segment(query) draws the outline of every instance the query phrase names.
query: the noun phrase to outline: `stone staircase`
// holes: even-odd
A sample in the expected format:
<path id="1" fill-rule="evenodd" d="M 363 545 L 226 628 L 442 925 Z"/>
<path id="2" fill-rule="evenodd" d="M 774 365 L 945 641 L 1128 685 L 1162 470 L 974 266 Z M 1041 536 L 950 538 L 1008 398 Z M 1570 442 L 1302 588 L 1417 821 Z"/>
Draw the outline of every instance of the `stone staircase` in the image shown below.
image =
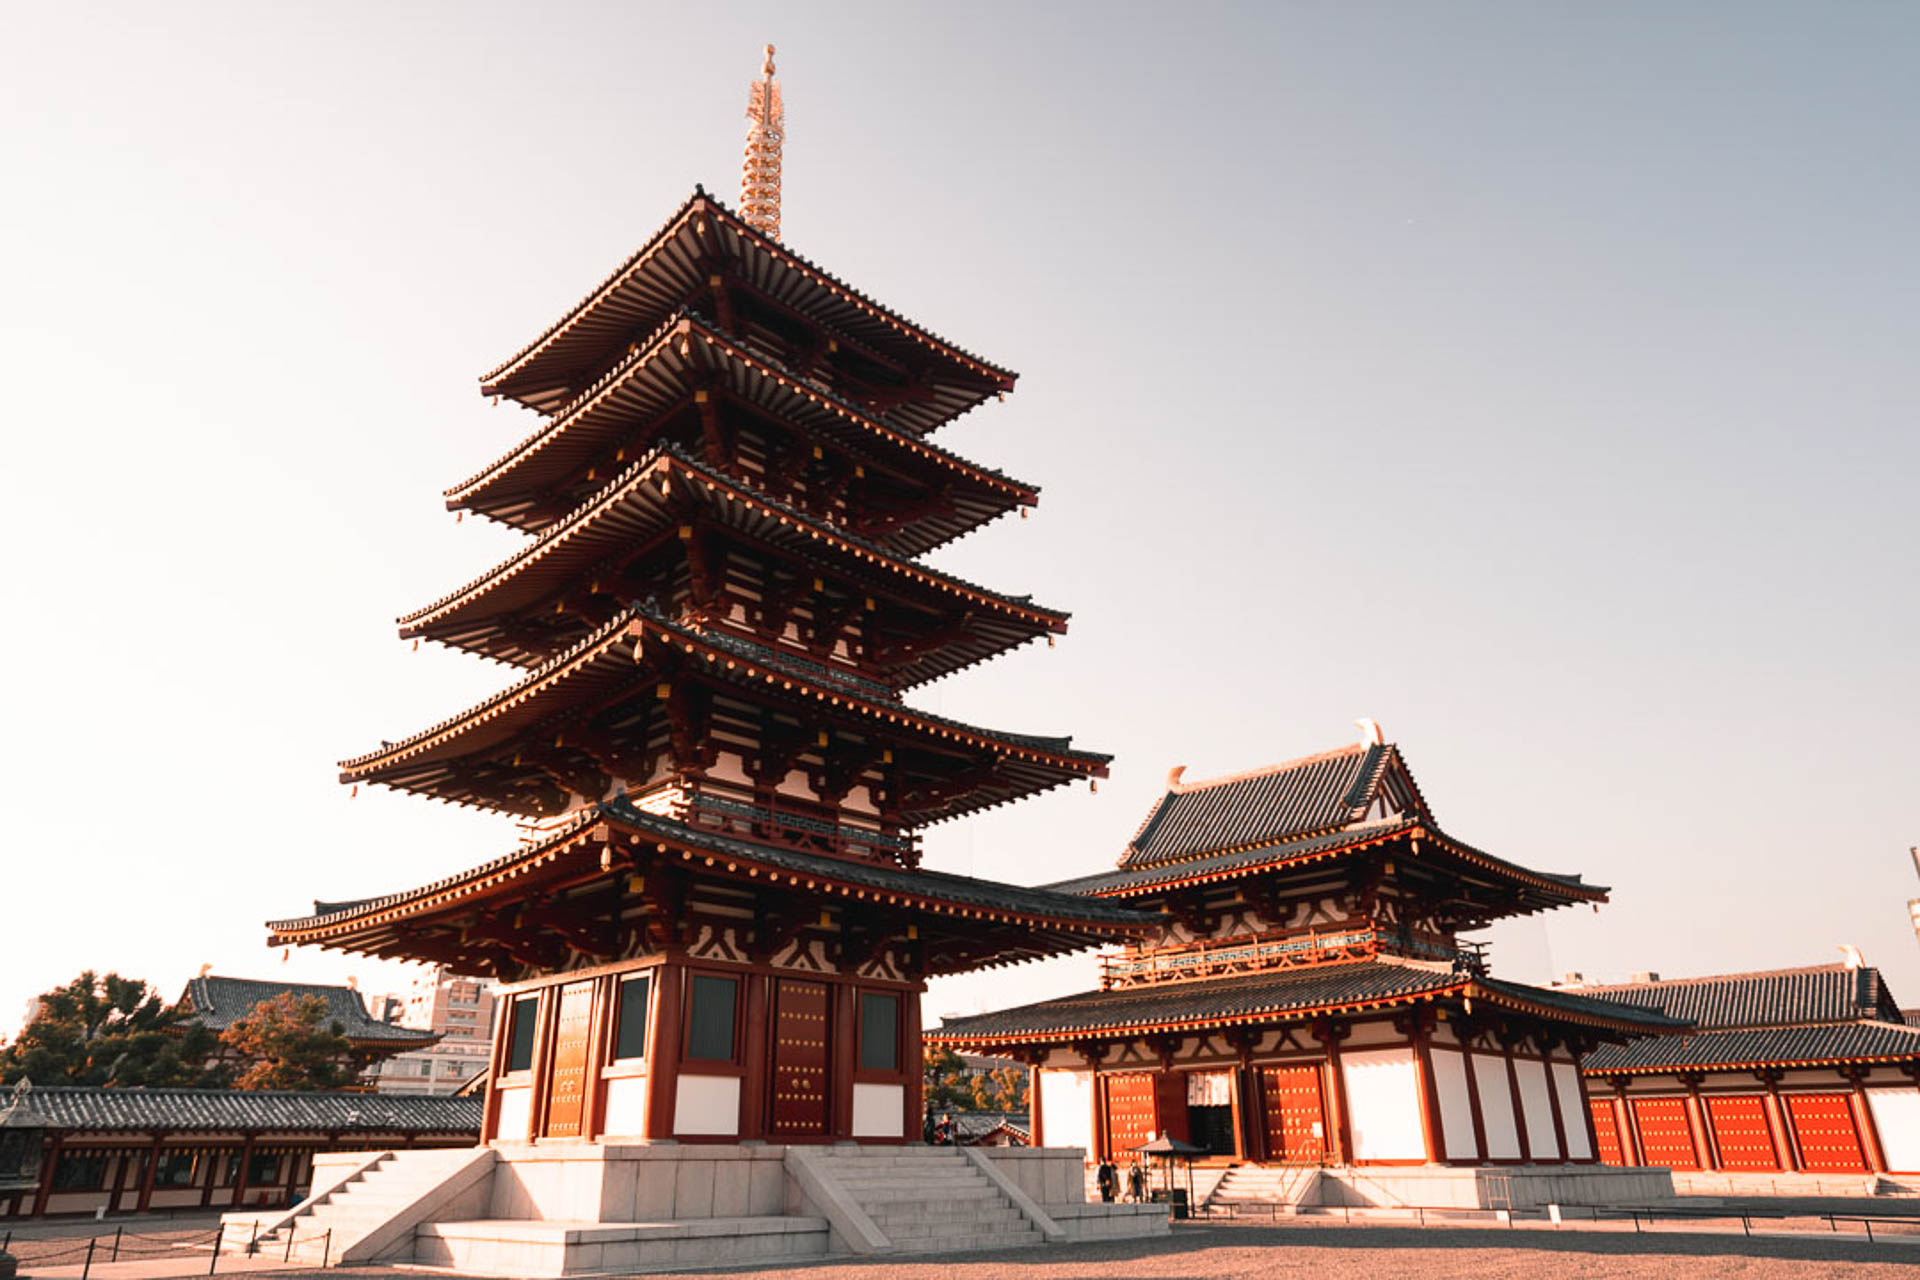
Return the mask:
<path id="1" fill-rule="evenodd" d="M 1227 1205 L 1268 1205 L 1298 1207 L 1313 1189 L 1319 1178 L 1320 1166 L 1307 1164 L 1270 1164 L 1243 1163 L 1232 1166 L 1202 1201 L 1208 1208 Z"/>
<path id="2" fill-rule="evenodd" d="M 449 1206 L 471 1187 L 484 1191 L 494 1154 L 484 1147 L 403 1151 L 382 1154 L 344 1181 L 277 1215 L 231 1214 L 223 1216 L 226 1233 L 222 1251 L 250 1253 L 265 1259 L 328 1265 L 370 1261 L 383 1256 L 410 1257 L 415 1225 Z"/>
<path id="3" fill-rule="evenodd" d="M 1043 1233 L 962 1150 L 951 1148 L 881 1147 L 873 1148 L 829 1148 L 813 1156 L 818 1167 L 868 1217 L 897 1252 L 915 1252 L 1000 1249 L 1042 1244 Z"/>

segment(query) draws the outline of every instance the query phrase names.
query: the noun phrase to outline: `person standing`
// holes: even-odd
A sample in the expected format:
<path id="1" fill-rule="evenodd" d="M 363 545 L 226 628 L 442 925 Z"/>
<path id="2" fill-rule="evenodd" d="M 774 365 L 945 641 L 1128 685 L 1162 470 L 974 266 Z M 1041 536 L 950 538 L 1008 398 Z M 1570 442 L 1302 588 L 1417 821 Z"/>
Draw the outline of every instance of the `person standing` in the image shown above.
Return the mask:
<path id="1" fill-rule="evenodd" d="M 1103 1202 L 1110 1203 L 1115 1199 L 1117 1179 L 1117 1171 L 1110 1159 L 1103 1159 L 1098 1166 L 1096 1174 L 1096 1182 Z"/>

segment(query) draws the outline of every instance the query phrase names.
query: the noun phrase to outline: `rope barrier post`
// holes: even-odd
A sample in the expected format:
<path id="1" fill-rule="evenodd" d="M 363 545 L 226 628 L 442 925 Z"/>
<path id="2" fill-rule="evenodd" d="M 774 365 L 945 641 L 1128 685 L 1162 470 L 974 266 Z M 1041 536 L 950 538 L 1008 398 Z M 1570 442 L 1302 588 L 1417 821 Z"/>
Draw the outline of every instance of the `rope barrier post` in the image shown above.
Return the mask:
<path id="1" fill-rule="evenodd" d="M 123 1226 L 116 1229 L 111 1255 L 109 1260 L 112 1262 L 117 1262 L 122 1239 Z"/>
<path id="2" fill-rule="evenodd" d="M 286 1227 L 287 1234 L 286 1247 L 283 1256 L 283 1262 L 290 1261 L 290 1257 L 296 1232 L 296 1227 L 293 1222 L 289 1222 Z"/>
<path id="3" fill-rule="evenodd" d="M 1867 1238 L 1871 1244 L 1873 1241 L 1873 1223 L 1871 1218 L 1863 1218 L 1862 1222 L 1865 1229 Z"/>
<path id="4" fill-rule="evenodd" d="M 214 1236 L 212 1252 L 209 1265 L 208 1276 L 214 1275 L 220 1253 L 224 1230 L 224 1223 L 221 1223 L 217 1229 Z"/>
<path id="5" fill-rule="evenodd" d="M 323 1239 L 323 1256 L 321 1264 L 321 1270 L 326 1269 L 330 1254 L 331 1229 L 328 1228 Z"/>
<path id="6" fill-rule="evenodd" d="M 94 1254 L 96 1241 L 93 1237 L 88 1239 L 86 1258 L 83 1264 L 83 1270 L 81 1280 L 87 1280 Z"/>

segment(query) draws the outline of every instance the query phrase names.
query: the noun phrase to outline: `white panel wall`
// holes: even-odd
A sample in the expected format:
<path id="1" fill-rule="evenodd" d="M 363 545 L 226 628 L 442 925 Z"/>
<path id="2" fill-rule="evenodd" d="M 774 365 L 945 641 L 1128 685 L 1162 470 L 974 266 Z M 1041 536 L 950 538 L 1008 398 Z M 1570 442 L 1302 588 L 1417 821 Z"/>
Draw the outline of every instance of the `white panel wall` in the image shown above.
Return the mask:
<path id="1" fill-rule="evenodd" d="M 856 1137 L 903 1137 L 905 1086 L 896 1084 L 855 1083 L 853 1087 L 852 1112 L 852 1134 Z"/>
<path id="2" fill-rule="evenodd" d="M 1050 1147 L 1078 1147 L 1091 1151 L 1093 1146 L 1091 1138 L 1092 1077 L 1090 1071 L 1044 1069 L 1039 1072 L 1044 1146 Z"/>
<path id="3" fill-rule="evenodd" d="M 1920 1092 L 1909 1086 L 1893 1088 L 1870 1088 L 1866 1090 L 1870 1113 L 1880 1136 L 1883 1152 L 1891 1171 L 1906 1173 L 1920 1172 Z"/>
<path id="4" fill-rule="evenodd" d="M 496 1133 L 498 1140 L 512 1142 L 527 1141 L 530 1132 L 532 1087 L 509 1088 L 498 1092 L 498 1117 Z"/>
<path id="5" fill-rule="evenodd" d="M 1355 1160 L 1425 1160 L 1425 1150 L 1417 1064 L 1411 1048 L 1341 1054 L 1340 1063 L 1347 1102 Z"/>
<path id="6" fill-rule="evenodd" d="M 1505 1057 L 1476 1053 L 1471 1055 L 1473 1074 L 1479 1097 L 1489 1159 L 1517 1159 L 1520 1154 L 1517 1125 L 1512 1105 L 1512 1094 Z"/>
<path id="7" fill-rule="evenodd" d="M 1562 1157 L 1553 1121 L 1552 1104 L 1549 1093 L 1551 1086 L 1545 1062 L 1527 1059 L 1516 1059 L 1514 1065 L 1521 1096 L 1522 1114 L 1530 1157 L 1536 1161 L 1555 1161 Z"/>
<path id="8" fill-rule="evenodd" d="M 1478 1148 L 1473 1124 L 1466 1063 L 1461 1053 L 1433 1049 L 1430 1053 L 1443 1132 L 1445 1157 L 1452 1160 L 1473 1160 L 1478 1158 Z"/>
<path id="9" fill-rule="evenodd" d="M 618 1077 L 607 1081 L 603 1131 L 609 1136 L 641 1136 L 645 1131 L 645 1110 L 649 1079 L 644 1075 Z"/>
<path id="10" fill-rule="evenodd" d="M 683 1074 L 677 1077 L 674 1129 L 678 1135 L 730 1136 L 738 1133 L 741 1080 L 737 1077 L 690 1075 Z"/>
<path id="11" fill-rule="evenodd" d="M 1556 1062 L 1552 1064 L 1551 1074 L 1566 1133 L 1568 1159 L 1592 1159 L 1594 1154 L 1588 1135 L 1588 1112 L 1587 1101 L 1576 1066 L 1567 1062 Z"/>

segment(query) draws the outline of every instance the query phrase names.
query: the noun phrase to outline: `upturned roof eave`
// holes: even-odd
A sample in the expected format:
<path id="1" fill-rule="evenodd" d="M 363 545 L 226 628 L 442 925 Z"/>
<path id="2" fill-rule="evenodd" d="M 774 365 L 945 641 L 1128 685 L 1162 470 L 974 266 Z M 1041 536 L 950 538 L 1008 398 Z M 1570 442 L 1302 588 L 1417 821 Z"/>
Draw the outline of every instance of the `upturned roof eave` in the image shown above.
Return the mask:
<path id="1" fill-rule="evenodd" d="M 1030 622 L 1056 634 L 1064 633 L 1071 614 L 1001 593 L 901 557 L 868 540 L 842 531 L 763 493 L 749 483 L 706 467 L 669 444 L 660 444 L 632 464 L 571 515 L 544 530 L 532 543 L 448 595 L 396 619 L 403 639 L 424 633 L 424 629 L 455 615 L 460 607 L 484 597 L 501 583 L 553 555 L 620 505 L 650 473 L 677 468 L 697 478 L 706 494 L 728 489 L 731 500 L 759 508 L 769 517 L 798 526 L 889 575 L 906 578 Z"/>
<path id="2" fill-rule="evenodd" d="M 922 712 L 901 703 L 887 703 L 841 688 L 829 688 L 800 673 L 768 666 L 716 647 L 710 638 L 634 605 L 507 689 L 458 714 L 377 751 L 340 761 L 342 783 L 368 781 L 382 767 L 391 767 L 519 703 L 572 674 L 628 638 L 638 640 L 652 627 L 666 643 L 679 645 L 708 664 L 719 667 L 736 683 L 757 680 L 800 692 L 878 722 L 903 726 L 935 737 L 968 739 L 970 745 L 1050 763 L 1089 777 L 1106 777 L 1111 755 L 1071 749 L 1070 738 L 1053 739 L 990 730 Z"/>
<path id="3" fill-rule="evenodd" d="M 668 221 L 598 287 L 592 290 L 535 340 L 480 379 L 482 394 L 512 395 L 511 382 L 524 374 L 571 329 L 614 294 L 621 285 L 646 267 L 668 240 L 677 235 L 691 218 L 706 212 L 726 221 L 734 231 L 770 254 L 774 260 L 913 341 L 969 369 L 999 390 L 1010 390 L 1019 375 L 978 357 L 880 304 L 777 241 L 756 230 L 702 188 L 697 188 Z"/>
<path id="4" fill-rule="evenodd" d="M 1153 917 L 1119 908 L 1106 908 L 1071 896 L 937 872 L 891 868 L 783 850 L 661 819 L 616 800 L 584 810 L 576 821 L 538 844 L 416 888 L 360 901 L 333 913 L 267 922 L 270 946 L 318 944 L 352 948 L 351 937 L 447 910 L 455 910 L 501 886 L 520 881 L 592 839 L 624 833 L 700 859 L 716 858 L 715 873 L 741 874 L 751 867 L 765 883 L 831 882 L 842 896 L 876 893 L 902 905 L 931 912 L 1088 933 L 1087 946 L 1148 934 L 1158 924 Z M 585 871 L 611 875 L 595 861 Z"/>
<path id="5" fill-rule="evenodd" d="M 926 459 L 987 488 L 1000 490 L 1018 505 L 1031 506 L 1037 503 L 1040 487 L 986 467 L 884 422 L 831 392 L 808 383 L 763 354 L 746 350 L 684 306 L 666 319 L 630 353 L 579 394 L 566 407 L 477 474 L 444 491 L 449 510 L 475 509 L 482 494 L 512 473 L 521 462 L 558 441 L 608 395 L 660 354 L 666 344 L 676 335 L 696 335 L 756 371 L 757 376 L 769 378 L 897 448 Z"/>

